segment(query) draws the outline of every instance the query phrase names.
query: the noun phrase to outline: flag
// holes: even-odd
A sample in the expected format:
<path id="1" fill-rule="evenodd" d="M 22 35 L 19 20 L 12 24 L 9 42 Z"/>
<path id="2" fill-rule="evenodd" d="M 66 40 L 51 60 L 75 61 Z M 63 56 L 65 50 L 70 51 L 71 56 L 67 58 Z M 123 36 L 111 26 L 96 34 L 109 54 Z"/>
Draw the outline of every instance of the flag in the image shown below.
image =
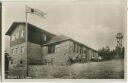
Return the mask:
<path id="1" fill-rule="evenodd" d="M 37 9 L 36 9 L 26 6 L 26 13 L 29 13 L 37 15 L 41 17 L 46 18 L 45 15 L 47 14 L 43 12 Z"/>

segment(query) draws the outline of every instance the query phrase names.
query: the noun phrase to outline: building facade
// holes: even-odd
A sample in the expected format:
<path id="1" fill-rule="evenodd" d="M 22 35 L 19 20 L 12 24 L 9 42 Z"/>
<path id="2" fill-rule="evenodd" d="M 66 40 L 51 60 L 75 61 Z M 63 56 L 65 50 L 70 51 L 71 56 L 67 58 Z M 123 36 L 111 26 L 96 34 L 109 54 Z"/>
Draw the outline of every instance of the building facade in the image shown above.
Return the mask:
<path id="1" fill-rule="evenodd" d="M 42 45 L 42 53 L 45 57 L 46 55 L 46 60 L 48 56 L 48 59 L 52 59 L 50 61 L 56 62 L 58 65 L 58 63 L 61 64 L 68 64 L 68 61 L 69 63 L 73 63 L 77 62 L 82 63 L 87 62 L 94 58 L 97 58 L 98 56 L 97 50 L 96 52 L 94 49 L 90 48 L 87 46 L 74 40 L 73 39 L 63 35 L 59 35 L 61 36 L 57 36 L 51 39 L 51 41 L 47 43 Z M 70 59 L 71 62 L 69 62 Z"/>
<path id="2" fill-rule="evenodd" d="M 97 58 L 98 56 L 98 55 L 97 51 L 81 43 L 74 40 L 73 39 L 63 35 L 60 35 L 58 36 L 46 31 L 39 28 L 29 23 L 28 22 L 27 33 L 26 30 L 26 23 L 24 22 L 14 22 L 6 33 L 6 35 L 10 36 L 10 49 L 11 51 L 9 55 L 11 56 L 11 60 L 9 64 L 9 69 L 13 71 L 17 69 L 18 70 L 16 71 L 21 70 L 26 74 L 28 72 L 26 72 L 28 65 L 33 64 L 41 64 L 48 63 L 55 64 L 59 64 L 63 65 L 74 62 L 85 62 L 89 61 L 93 58 Z M 27 39 L 28 41 L 25 40 Z"/>

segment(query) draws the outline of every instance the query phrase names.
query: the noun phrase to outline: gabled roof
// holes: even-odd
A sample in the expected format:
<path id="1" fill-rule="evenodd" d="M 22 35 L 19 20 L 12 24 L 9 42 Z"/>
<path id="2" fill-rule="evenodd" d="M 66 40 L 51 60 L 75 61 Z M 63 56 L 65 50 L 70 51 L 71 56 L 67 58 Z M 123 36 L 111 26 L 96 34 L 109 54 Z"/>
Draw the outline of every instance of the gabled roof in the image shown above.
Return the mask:
<path id="1" fill-rule="evenodd" d="M 81 45 L 93 50 L 93 51 L 97 51 L 84 44 L 74 40 L 74 39 L 71 38 L 64 35 L 59 35 L 54 37 L 50 40 L 50 41 L 43 45 L 45 46 L 46 44 L 46 46 L 51 44 L 67 41 L 65 40 L 70 40 L 79 44 L 80 45 Z"/>
<path id="2" fill-rule="evenodd" d="M 15 29 L 17 25 L 21 24 L 25 25 L 27 23 L 23 22 L 13 22 L 9 29 L 8 30 L 5 35 L 9 35 L 10 37 L 11 34 Z M 55 36 L 55 35 L 42 29 L 41 29 L 38 27 L 32 24 L 28 23 L 28 28 L 32 28 L 36 30 L 48 33 L 54 36 Z"/>
<path id="3" fill-rule="evenodd" d="M 64 41 L 70 39 L 72 39 L 64 35 L 59 35 L 54 37 L 50 40 L 50 41 L 45 44 L 46 45 L 58 42 Z"/>
<path id="4" fill-rule="evenodd" d="M 21 24 L 25 24 L 25 22 L 13 22 L 9 29 L 8 30 L 5 34 L 5 35 L 9 35 L 10 37 L 11 34 L 15 29 L 17 25 Z"/>

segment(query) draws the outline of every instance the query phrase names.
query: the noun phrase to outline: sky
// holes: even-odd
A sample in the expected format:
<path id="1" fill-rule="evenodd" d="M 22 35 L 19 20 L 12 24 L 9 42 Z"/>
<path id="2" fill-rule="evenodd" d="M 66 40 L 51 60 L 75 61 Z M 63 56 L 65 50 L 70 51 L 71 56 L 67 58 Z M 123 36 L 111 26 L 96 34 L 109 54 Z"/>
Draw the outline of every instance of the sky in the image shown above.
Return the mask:
<path id="1" fill-rule="evenodd" d="M 4 16 L 5 14 L 4 21 L 5 25 L 4 30 L 4 32 L 6 32 L 14 21 L 23 22 L 25 21 L 25 5 L 29 6 L 29 7 L 41 10 L 41 11 L 46 13 L 46 19 L 40 17 L 36 15 L 30 14 L 28 14 L 28 22 L 52 33 L 58 35 L 65 35 L 70 37 L 77 41 L 78 41 L 92 48 L 97 50 L 102 48 L 103 47 L 108 46 L 112 49 L 114 49 L 116 45 L 116 33 L 123 33 L 124 35 L 125 22 L 125 18 L 124 14 L 125 12 L 124 5 L 122 1 L 123 0 L 113 0 L 113 2 L 108 1 L 103 1 L 99 0 L 99 2 L 97 1 L 93 2 L 85 1 L 87 2 L 81 1 L 77 2 L 79 1 L 70 2 L 66 1 L 58 2 L 36 2 L 38 1 L 32 2 L 4 2 Z M 7 36 L 5 36 L 5 40 L 6 48 L 10 47 L 9 46 L 9 37 Z"/>

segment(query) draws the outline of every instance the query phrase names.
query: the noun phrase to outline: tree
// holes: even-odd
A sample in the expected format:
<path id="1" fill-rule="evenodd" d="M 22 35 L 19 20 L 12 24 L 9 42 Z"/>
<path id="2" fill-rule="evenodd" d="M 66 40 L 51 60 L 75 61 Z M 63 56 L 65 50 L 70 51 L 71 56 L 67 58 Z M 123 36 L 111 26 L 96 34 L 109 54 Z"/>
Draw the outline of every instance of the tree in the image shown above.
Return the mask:
<path id="1" fill-rule="evenodd" d="M 103 60 L 109 60 L 113 58 L 114 56 L 114 51 L 110 51 L 110 50 L 109 46 L 105 46 L 107 47 L 104 47 L 98 51 L 98 55 L 101 56 Z"/>

